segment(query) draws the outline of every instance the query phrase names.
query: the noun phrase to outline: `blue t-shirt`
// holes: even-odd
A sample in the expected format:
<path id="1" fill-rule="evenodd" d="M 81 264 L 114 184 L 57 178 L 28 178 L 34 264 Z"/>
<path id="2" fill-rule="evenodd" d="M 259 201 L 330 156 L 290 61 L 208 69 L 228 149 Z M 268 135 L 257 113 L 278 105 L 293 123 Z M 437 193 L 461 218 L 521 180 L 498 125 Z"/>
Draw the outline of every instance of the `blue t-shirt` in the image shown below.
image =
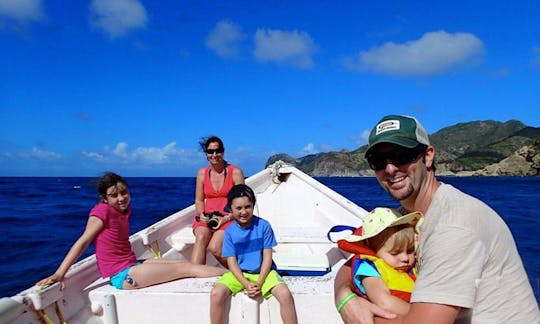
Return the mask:
<path id="1" fill-rule="evenodd" d="M 277 245 L 273 231 L 269 222 L 257 216 L 253 215 L 252 222 L 249 226 L 244 228 L 240 227 L 236 221 L 231 224 L 224 232 L 224 237 L 222 253 L 223 258 L 232 256 L 236 256 L 240 268 L 243 272 L 254 273 L 259 273 L 261 266 L 263 254 L 263 250 L 271 248 Z"/>
<path id="2" fill-rule="evenodd" d="M 357 259 L 357 263 L 353 266 L 354 276 L 354 283 L 357 288 L 365 295 L 367 295 L 364 287 L 362 283 L 362 280 L 367 277 L 381 277 L 381 276 L 375 265 L 371 260 L 365 259 Z"/>

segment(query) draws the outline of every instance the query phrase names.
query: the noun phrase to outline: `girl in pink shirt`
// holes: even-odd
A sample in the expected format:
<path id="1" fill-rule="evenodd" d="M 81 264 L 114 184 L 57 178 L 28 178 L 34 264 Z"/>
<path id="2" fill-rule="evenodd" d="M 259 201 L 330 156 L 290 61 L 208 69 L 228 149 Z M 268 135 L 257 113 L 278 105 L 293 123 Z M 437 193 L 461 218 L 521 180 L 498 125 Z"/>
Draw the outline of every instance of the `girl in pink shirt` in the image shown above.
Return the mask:
<path id="1" fill-rule="evenodd" d="M 134 289 L 188 277 L 206 277 L 221 276 L 226 270 L 221 268 L 194 264 L 188 262 L 175 260 L 153 259 L 138 261 L 132 251 L 129 239 L 129 219 L 131 214 L 129 189 L 126 181 L 118 175 L 113 173 L 107 173 L 99 179 L 98 190 L 100 201 L 90 212 L 89 218 L 84 232 L 73 245 L 54 274 L 38 282 L 37 285 L 47 285 L 57 282 L 61 282 L 61 289 L 65 289 L 64 278 L 71 265 L 77 261 L 80 256 L 93 240 L 95 247 L 95 251 L 98 268 L 103 278 L 110 277 L 111 284 L 119 289 Z"/>

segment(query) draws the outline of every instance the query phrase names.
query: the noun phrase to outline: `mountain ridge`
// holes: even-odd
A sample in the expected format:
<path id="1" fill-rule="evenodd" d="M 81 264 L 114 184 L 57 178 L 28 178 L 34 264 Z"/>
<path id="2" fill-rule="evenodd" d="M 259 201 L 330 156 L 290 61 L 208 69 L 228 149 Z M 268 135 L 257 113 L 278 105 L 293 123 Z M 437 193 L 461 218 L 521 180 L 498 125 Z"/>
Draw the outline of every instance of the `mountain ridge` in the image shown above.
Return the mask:
<path id="1" fill-rule="evenodd" d="M 540 128 L 528 126 L 517 120 L 502 122 L 491 120 L 483 120 L 460 123 L 443 128 L 429 136 L 431 144 L 435 147 L 437 174 L 449 176 L 536 176 L 540 175 Z M 373 172 L 369 167 L 364 157 L 368 145 L 364 145 L 352 151 L 345 150 L 312 154 L 296 158 L 284 153 L 273 155 L 267 161 L 267 166 L 279 160 L 293 165 L 309 175 L 322 177 L 339 176 L 343 177 L 374 176 Z"/>

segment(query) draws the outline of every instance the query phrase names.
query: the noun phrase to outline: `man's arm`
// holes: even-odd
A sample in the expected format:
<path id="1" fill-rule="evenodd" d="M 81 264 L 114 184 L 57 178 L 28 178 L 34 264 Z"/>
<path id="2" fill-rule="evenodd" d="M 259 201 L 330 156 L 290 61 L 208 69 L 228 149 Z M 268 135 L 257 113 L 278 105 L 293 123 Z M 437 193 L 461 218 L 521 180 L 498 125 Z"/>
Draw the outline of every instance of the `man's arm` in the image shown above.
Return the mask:
<path id="1" fill-rule="evenodd" d="M 441 304 L 427 303 L 412 303 L 408 314 L 404 316 L 401 316 L 396 319 L 392 320 L 381 318 L 376 318 L 374 323 L 379 324 L 390 323 L 394 324 L 398 323 L 411 324 L 428 324 L 432 323 L 443 324 L 453 324 L 459 312 L 460 308 L 455 306 Z"/>
<path id="2" fill-rule="evenodd" d="M 393 318 L 397 315 L 388 312 L 371 303 L 365 299 L 360 297 L 354 297 L 344 304 L 341 310 L 340 314 L 344 322 L 347 323 L 372 324 L 373 323 L 374 316 L 381 316 L 389 319 Z M 340 304 L 344 299 L 352 293 L 351 286 L 351 277 L 350 279 L 351 267 L 350 265 L 351 259 L 339 269 L 334 282 L 334 297 L 336 306 Z"/>

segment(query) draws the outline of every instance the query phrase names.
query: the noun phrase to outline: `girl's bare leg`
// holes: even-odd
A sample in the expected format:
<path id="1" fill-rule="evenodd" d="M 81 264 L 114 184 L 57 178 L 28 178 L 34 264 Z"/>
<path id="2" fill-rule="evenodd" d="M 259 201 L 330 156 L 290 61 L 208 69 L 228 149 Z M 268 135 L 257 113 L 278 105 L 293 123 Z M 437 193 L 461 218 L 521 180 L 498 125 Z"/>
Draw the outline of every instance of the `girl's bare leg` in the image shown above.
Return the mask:
<path id="1" fill-rule="evenodd" d="M 146 260 L 143 264 L 132 267 L 128 274 L 135 280 L 137 284 L 134 288 L 128 284 L 124 284 L 125 289 L 141 288 L 182 278 L 195 277 L 199 278 L 220 276 L 226 272 L 225 269 L 218 267 L 195 264 L 183 261 L 158 259 L 156 260 Z"/>

